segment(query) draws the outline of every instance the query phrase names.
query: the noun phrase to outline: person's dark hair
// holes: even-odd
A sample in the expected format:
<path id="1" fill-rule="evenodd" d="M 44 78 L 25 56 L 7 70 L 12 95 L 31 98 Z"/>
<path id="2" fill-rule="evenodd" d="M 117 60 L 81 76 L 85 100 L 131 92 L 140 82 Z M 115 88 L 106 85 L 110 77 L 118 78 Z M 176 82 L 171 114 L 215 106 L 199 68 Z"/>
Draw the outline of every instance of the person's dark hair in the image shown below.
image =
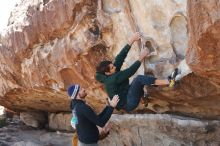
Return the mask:
<path id="1" fill-rule="evenodd" d="M 96 71 L 99 73 L 105 74 L 105 72 L 109 72 L 110 70 L 109 65 L 113 63 L 110 61 L 105 60 L 105 61 L 100 62 L 100 64 L 96 67 Z"/>

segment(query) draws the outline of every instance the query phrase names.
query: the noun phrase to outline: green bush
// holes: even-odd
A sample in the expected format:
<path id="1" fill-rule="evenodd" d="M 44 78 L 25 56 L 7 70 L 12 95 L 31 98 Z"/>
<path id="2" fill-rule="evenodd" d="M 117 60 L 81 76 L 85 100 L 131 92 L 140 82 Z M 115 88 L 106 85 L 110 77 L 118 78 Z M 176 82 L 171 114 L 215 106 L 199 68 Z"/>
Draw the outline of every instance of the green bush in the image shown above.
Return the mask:
<path id="1" fill-rule="evenodd" d="M 1 128 L 7 125 L 6 120 L 6 118 L 4 116 L 0 115 L 0 128 Z"/>

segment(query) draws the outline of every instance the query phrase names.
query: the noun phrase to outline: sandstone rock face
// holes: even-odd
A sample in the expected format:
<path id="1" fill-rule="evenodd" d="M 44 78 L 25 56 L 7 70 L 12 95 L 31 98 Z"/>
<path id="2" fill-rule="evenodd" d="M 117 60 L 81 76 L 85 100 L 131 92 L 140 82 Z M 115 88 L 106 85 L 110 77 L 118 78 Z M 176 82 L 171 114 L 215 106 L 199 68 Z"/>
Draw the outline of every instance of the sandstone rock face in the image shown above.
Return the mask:
<path id="1" fill-rule="evenodd" d="M 30 126 L 36 128 L 41 128 L 45 125 L 47 121 L 47 117 L 42 113 L 38 112 L 39 113 L 35 112 L 21 112 L 20 115 L 20 119 L 28 126 Z"/>
<path id="2" fill-rule="evenodd" d="M 73 83 L 80 83 L 82 87 L 88 91 L 87 103 L 91 105 L 96 111 L 101 111 L 106 102 L 107 96 L 102 87 L 94 78 L 95 71 L 95 67 L 101 60 L 108 59 L 114 60 L 114 58 L 132 34 L 136 31 L 140 31 L 142 35 L 141 41 L 133 45 L 125 62 L 123 67 L 125 68 L 131 65 L 139 56 L 140 51 L 144 45 L 157 50 L 158 54 L 145 60 L 142 67 L 138 70 L 137 74 L 145 74 L 152 73 L 158 78 L 166 78 L 176 66 L 181 70 L 180 83 L 175 89 L 157 88 L 148 89 L 151 96 L 148 109 L 157 113 L 162 113 L 166 112 L 186 114 L 192 116 L 207 118 L 219 118 L 220 110 L 218 103 L 220 96 L 220 89 L 218 79 L 218 72 L 219 62 L 216 51 L 217 49 L 209 49 L 213 47 L 217 48 L 217 35 L 211 35 L 217 33 L 218 5 L 212 8 L 205 2 L 189 2 L 189 7 L 188 16 L 186 16 L 186 0 L 172 0 L 168 1 L 158 0 L 145 0 L 141 1 L 129 0 L 114 1 L 110 0 L 80 0 L 76 1 L 68 0 L 64 1 L 56 0 L 45 1 L 39 0 L 31 1 L 23 0 L 15 9 L 12 13 L 9 22 L 8 29 L 3 32 L 0 37 L 0 104 L 10 109 L 17 111 L 46 111 L 52 113 L 65 112 L 70 111 L 69 106 L 69 99 L 66 93 L 67 87 Z M 203 21 L 196 21 L 201 11 L 199 5 L 211 14 Z M 208 55 L 203 59 L 205 49 L 215 56 Z M 188 32 L 190 37 L 190 49 L 186 50 L 188 42 Z M 198 11 L 193 11 L 193 6 L 198 7 Z M 211 76 L 212 81 L 207 80 L 207 76 Z M 213 17 L 212 21 L 208 21 L 208 17 Z M 212 45 L 207 50 L 208 42 Z M 189 21 L 185 18 L 189 16 Z M 204 67 L 207 71 L 202 71 Z M 190 74 L 192 69 L 194 73 Z M 210 3 L 214 6 L 214 2 Z M 143 109 L 140 105 L 139 109 Z M 216 22 L 212 24 L 209 22 Z"/>
<path id="3" fill-rule="evenodd" d="M 49 114 L 48 118 L 49 122 L 49 128 L 55 130 L 71 131 L 73 131 L 73 128 L 71 126 L 70 121 L 72 117 L 72 114 L 65 114 L 61 113 L 57 114 L 51 113 L 53 114 Z"/>
<path id="4" fill-rule="evenodd" d="M 219 112 L 220 112 L 217 104 L 219 100 L 220 95 L 219 86 L 214 83 L 209 81 L 202 77 L 196 76 L 193 72 L 182 79 L 175 89 L 171 90 L 167 88 L 153 88 L 149 89 L 149 92 L 152 97 L 150 100 L 148 108 L 158 113 L 162 113 L 167 112 L 176 113 L 191 116 L 202 118 L 220 119 L 219 118 Z M 199 84 L 199 89 L 198 87 Z"/>
<path id="5" fill-rule="evenodd" d="M 167 78 L 176 66 L 178 66 L 179 62 L 184 59 L 186 51 L 188 39 L 187 34 L 187 29 L 186 24 L 187 26 L 186 15 L 186 1 L 155 1 L 151 0 L 145 1 L 138 1 L 132 0 L 127 2 L 126 12 L 131 18 L 130 23 L 133 24 L 134 30 L 140 31 L 142 33 L 143 37 L 141 44 L 143 44 L 151 39 L 155 42 L 156 46 L 156 50 L 158 51 L 158 55 L 146 59 L 145 64 L 145 73 L 152 72 L 157 78 Z"/>
<path id="6" fill-rule="evenodd" d="M 69 100 L 65 91 L 68 86 L 73 83 L 81 83 L 82 87 L 89 89 L 90 96 L 94 101 L 91 103 L 95 104 L 102 102 L 98 97 L 104 97 L 105 93 L 101 90 L 96 93 L 98 87 L 96 82 L 94 81 L 95 63 L 106 57 L 107 49 L 101 49 L 106 47 L 105 42 L 98 42 L 99 32 L 97 35 L 94 29 L 96 25 L 94 21 L 96 16 L 97 3 L 94 1 L 81 0 L 83 1 L 49 1 L 48 3 L 44 3 L 40 1 L 23 1 L 13 12 L 9 22 L 9 27 L 1 36 L 1 81 L 1 104 L 11 109 L 18 110 L 41 110 L 53 112 L 60 111 L 69 111 Z"/>
<path id="7" fill-rule="evenodd" d="M 108 137 L 104 140 L 99 143 L 100 145 L 107 146 L 114 146 L 121 145 L 132 146 L 130 145 L 144 146 L 148 145 L 155 146 L 160 146 L 162 145 L 167 146 L 171 146 L 202 145 L 220 145 L 219 136 L 220 131 L 219 126 L 219 121 L 202 121 L 194 119 L 171 116 L 166 114 L 162 115 L 154 115 L 150 114 L 146 115 L 144 114 L 142 115 L 125 115 L 121 116 L 115 115 L 112 117 L 113 125 L 113 129 Z"/>
<path id="8" fill-rule="evenodd" d="M 99 146 L 124 146 L 122 145 L 131 146 L 135 145 L 140 146 L 162 146 L 186 146 L 190 145 L 195 146 L 201 145 L 208 146 L 206 145 L 217 146 L 220 144 L 220 122 L 213 120 L 201 120 L 190 118 L 175 116 L 164 114 L 143 114 L 131 115 L 124 114 L 126 115 L 113 115 L 111 119 L 112 128 L 108 137 L 101 141 L 99 141 Z M 11 145 L 16 144 L 23 145 L 31 143 L 37 145 L 41 145 L 71 146 L 71 141 L 73 133 L 52 132 L 48 132 L 44 130 L 32 130 L 18 125 L 12 124 L 0 129 L 0 144 L 5 145 Z"/>
<path id="9" fill-rule="evenodd" d="M 199 75 L 207 78 L 215 82 L 220 83 L 220 59 L 219 57 L 220 53 L 219 35 L 220 29 L 219 31 L 220 19 L 220 3 L 218 0 L 208 1 L 192 1 L 188 0 L 188 23 L 190 35 L 189 36 L 189 48 L 187 52 L 187 61 L 191 68 L 195 73 Z"/>

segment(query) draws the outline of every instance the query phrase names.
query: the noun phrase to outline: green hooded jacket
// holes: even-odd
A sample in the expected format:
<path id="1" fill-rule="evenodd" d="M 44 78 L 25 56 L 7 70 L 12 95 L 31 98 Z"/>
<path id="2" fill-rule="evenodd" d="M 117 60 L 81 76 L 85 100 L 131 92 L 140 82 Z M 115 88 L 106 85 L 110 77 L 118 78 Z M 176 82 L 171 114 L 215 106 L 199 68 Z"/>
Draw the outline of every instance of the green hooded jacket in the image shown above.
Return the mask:
<path id="1" fill-rule="evenodd" d="M 118 55 L 116 56 L 115 61 L 114 63 L 113 63 L 116 68 L 116 72 L 113 74 L 109 76 L 106 75 L 101 73 L 96 72 L 96 80 L 104 84 L 104 87 L 110 99 L 112 99 L 114 95 L 118 95 L 120 100 L 116 107 L 117 110 L 119 110 L 126 104 L 127 100 L 127 94 L 130 86 L 129 83 L 129 78 L 133 75 L 134 75 L 136 71 L 137 71 L 141 64 L 141 62 L 139 61 L 135 61 L 130 67 L 126 69 L 121 71 L 121 68 L 126 57 L 131 47 L 131 46 L 127 44 L 124 47 Z"/>

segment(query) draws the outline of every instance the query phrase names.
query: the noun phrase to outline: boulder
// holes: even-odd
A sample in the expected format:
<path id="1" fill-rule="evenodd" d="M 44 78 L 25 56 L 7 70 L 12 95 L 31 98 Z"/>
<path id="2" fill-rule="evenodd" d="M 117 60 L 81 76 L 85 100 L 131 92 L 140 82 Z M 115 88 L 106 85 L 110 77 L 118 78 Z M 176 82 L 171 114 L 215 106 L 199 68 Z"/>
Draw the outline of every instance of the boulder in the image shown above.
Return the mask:
<path id="1" fill-rule="evenodd" d="M 45 123 L 46 125 L 47 120 L 46 115 L 44 113 L 40 112 L 22 112 L 21 111 L 20 116 L 21 121 L 22 121 L 28 126 L 30 126 L 36 128 L 40 128 L 44 127 Z"/>

